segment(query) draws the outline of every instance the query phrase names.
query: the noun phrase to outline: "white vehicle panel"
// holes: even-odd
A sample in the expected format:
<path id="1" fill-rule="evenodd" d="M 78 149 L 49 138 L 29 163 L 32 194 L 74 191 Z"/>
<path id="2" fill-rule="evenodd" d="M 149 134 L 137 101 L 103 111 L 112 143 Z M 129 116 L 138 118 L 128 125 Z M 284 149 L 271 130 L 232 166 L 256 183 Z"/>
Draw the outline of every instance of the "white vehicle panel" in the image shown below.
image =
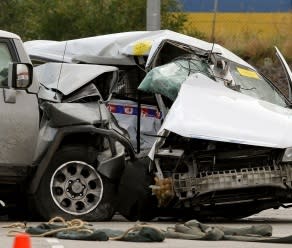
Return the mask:
<path id="1" fill-rule="evenodd" d="M 201 74 L 197 73 L 192 75 L 183 83 L 178 96 L 172 106 L 161 128 L 160 132 L 164 129 L 186 137 L 237 143 L 268 147 L 281 148 L 292 147 L 292 110 L 264 101 L 245 95 L 230 89 L 221 84 L 216 82 Z"/>
<path id="2" fill-rule="evenodd" d="M 108 66 L 95 65 L 75 64 L 47 63 L 42 65 L 41 65 L 34 68 L 35 75 L 36 75 L 40 83 L 46 87 L 46 88 L 58 90 L 59 91 L 66 95 L 70 94 L 98 76 L 104 73 L 109 72 L 116 71 L 117 69 L 116 67 Z"/>

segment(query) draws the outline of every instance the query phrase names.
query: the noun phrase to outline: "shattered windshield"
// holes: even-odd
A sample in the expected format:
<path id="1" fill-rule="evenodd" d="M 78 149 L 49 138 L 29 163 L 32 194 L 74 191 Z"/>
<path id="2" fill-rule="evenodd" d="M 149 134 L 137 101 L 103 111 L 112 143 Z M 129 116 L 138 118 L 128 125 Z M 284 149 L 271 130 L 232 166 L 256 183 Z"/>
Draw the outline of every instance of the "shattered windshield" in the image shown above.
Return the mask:
<path id="1" fill-rule="evenodd" d="M 249 96 L 275 104 L 281 106 L 286 107 L 287 105 L 283 96 L 268 82 L 260 75 L 255 71 L 237 64 L 230 64 L 230 72 L 236 85 L 240 85 L 240 92 Z"/>

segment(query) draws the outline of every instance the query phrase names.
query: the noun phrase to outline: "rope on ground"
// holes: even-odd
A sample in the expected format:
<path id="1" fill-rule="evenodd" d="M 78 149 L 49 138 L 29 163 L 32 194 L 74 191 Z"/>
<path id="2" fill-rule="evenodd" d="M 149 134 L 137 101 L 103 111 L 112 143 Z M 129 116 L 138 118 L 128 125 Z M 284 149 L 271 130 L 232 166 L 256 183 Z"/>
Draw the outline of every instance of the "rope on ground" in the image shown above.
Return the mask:
<path id="1" fill-rule="evenodd" d="M 25 229 L 26 227 L 26 222 L 21 223 L 23 222 L 17 222 L 15 223 L 14 223 L 7 225 L 2 226 L 2 228 L 18 228 Z"/>
<path id="2" fill-rule="evenodd" d="M 56 228 L 52 230 L 46 231 L 40 234 L 29 234 L 33 237 L 45 237 L 50 236 L 62 231 L 76 231 L 92 233 L 94 231 L 93 230 L 85 226 L 87 225 L 88 227 L 88 223 L 83 221 L 79 219 L 74 219 L 70 221 L 66 221 L 61 217 L 57 216 L 48 221 L 47 224 L 55 224 L 61 221 L 62 225 L 60 228 Z M 13 224 L 5 226 L 5 228 L 14 228 L 19 227 L 23 229 L 27 228 L 26 227 L 26 224 L 20 223 L 13 223 Z M 14 236 L 17 234 L 22 233 L 26 233 L 28 232 L 17 230 L 10 230 L 7 234 L 7 236 Z"/>
<path id="3" fill-rule="evenodd" d="M 62 239 L 100 241 L 115 240 L 133 242 L 161 242 L 166 238 L 197 240 L 205 240 L 212 241 L 223 240 L 272 243 L 287 243 L 292 244 L 292 235 L 281 237 L 272 237 L 272 226 L 267 224 L 262 224 L 254 226 L 244 227 L 211 226 L 192 220 L 182 224 L 177 224 L 173 227 L 168 227 L 165 231 L 149 224 L 139 223 L 130 228 L 125 231 L 108 229 L 95 229 L 86 222 L 79 219 L 74 219 L 70 221 L 66 221 L 60 217 L 55 217 L 46 223 L 42 223 L 35 227 L 26 227 L 26 223 L 13 223 L 3 227 L 6 228 L 14 228 L 18 227 L 18 229 L 8 231 L 8 236 L 14 236 L 19 233 L 27 233 L 34 237 L 42 237 L 53 236 Z"/>
<path id="4" fill-rule="evenodd" d="M 21 227 L 25 230 L 15 229 L 11 230 L 6 234 L 9 236 L 14 236 L 20 233 L 27 233 L 34 237 L 45 237 L 52 236 L 63 239 L 80 240 L 90 240 L 101 241 L 114 240 L 136 242 L 159 242 L 163 241 L 165 237 L 164 232 L 160 229 L 156 227 L 143 223 L 139 223 L 130 228 L 125 231 L 106 229 L 95 229 L 86 222 L 79 219 L 74 219 L 70 221 L 66 221 L 61 217 L 55 217 L 46 223 L 42 223 L 34 227 L 27 227 L 21 224 Z M 13 224 L 6 227 L 13 228 L 20 225 L 18 224 Z"/>

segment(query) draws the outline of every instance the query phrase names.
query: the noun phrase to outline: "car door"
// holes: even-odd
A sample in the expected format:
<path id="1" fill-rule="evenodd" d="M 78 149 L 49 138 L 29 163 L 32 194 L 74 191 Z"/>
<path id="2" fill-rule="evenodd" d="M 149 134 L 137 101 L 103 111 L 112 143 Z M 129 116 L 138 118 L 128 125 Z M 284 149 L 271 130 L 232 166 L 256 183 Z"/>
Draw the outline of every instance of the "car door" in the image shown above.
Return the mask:
<path id="1" fill-rule="evenodd" d="M 9 63 L 14 62 L 21 62 L 17 52 L 14 40 L 9 38 L 0 38 L 0 174 L 1 176 L 19 173 L 10 166 L 20 166 L 24 172 L 27 165 L 31 165 L 36 147 L 39 127 L 39 112 L 37 95 L 26 90 L 13 89 L 8 83 Z"/>
<path id="2" fill-rule="evenodd" d="M 292 101 L 292 73 L 290 68 L 289 67 L 289 66 L 284 57 L 281 53 L 279 49 L 276 47 L 275 46 L 276 52 L 276 54 L 280 61 L 284 71 L 285 72 L 288 83 L 289 95 L 289 100 Z"/>

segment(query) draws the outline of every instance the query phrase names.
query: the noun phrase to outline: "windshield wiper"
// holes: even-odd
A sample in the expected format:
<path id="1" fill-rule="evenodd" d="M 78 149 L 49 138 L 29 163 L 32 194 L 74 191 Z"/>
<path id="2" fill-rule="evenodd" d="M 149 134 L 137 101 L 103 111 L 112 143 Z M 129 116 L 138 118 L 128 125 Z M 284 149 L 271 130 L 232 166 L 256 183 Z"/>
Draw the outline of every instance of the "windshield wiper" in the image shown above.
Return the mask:
<path id="1" fill-rule="evenodd" d="M 256 90 L 256 88 L 255 87 L 247 88 L 240 87 L 240 89 L 247 90 Z"/>

